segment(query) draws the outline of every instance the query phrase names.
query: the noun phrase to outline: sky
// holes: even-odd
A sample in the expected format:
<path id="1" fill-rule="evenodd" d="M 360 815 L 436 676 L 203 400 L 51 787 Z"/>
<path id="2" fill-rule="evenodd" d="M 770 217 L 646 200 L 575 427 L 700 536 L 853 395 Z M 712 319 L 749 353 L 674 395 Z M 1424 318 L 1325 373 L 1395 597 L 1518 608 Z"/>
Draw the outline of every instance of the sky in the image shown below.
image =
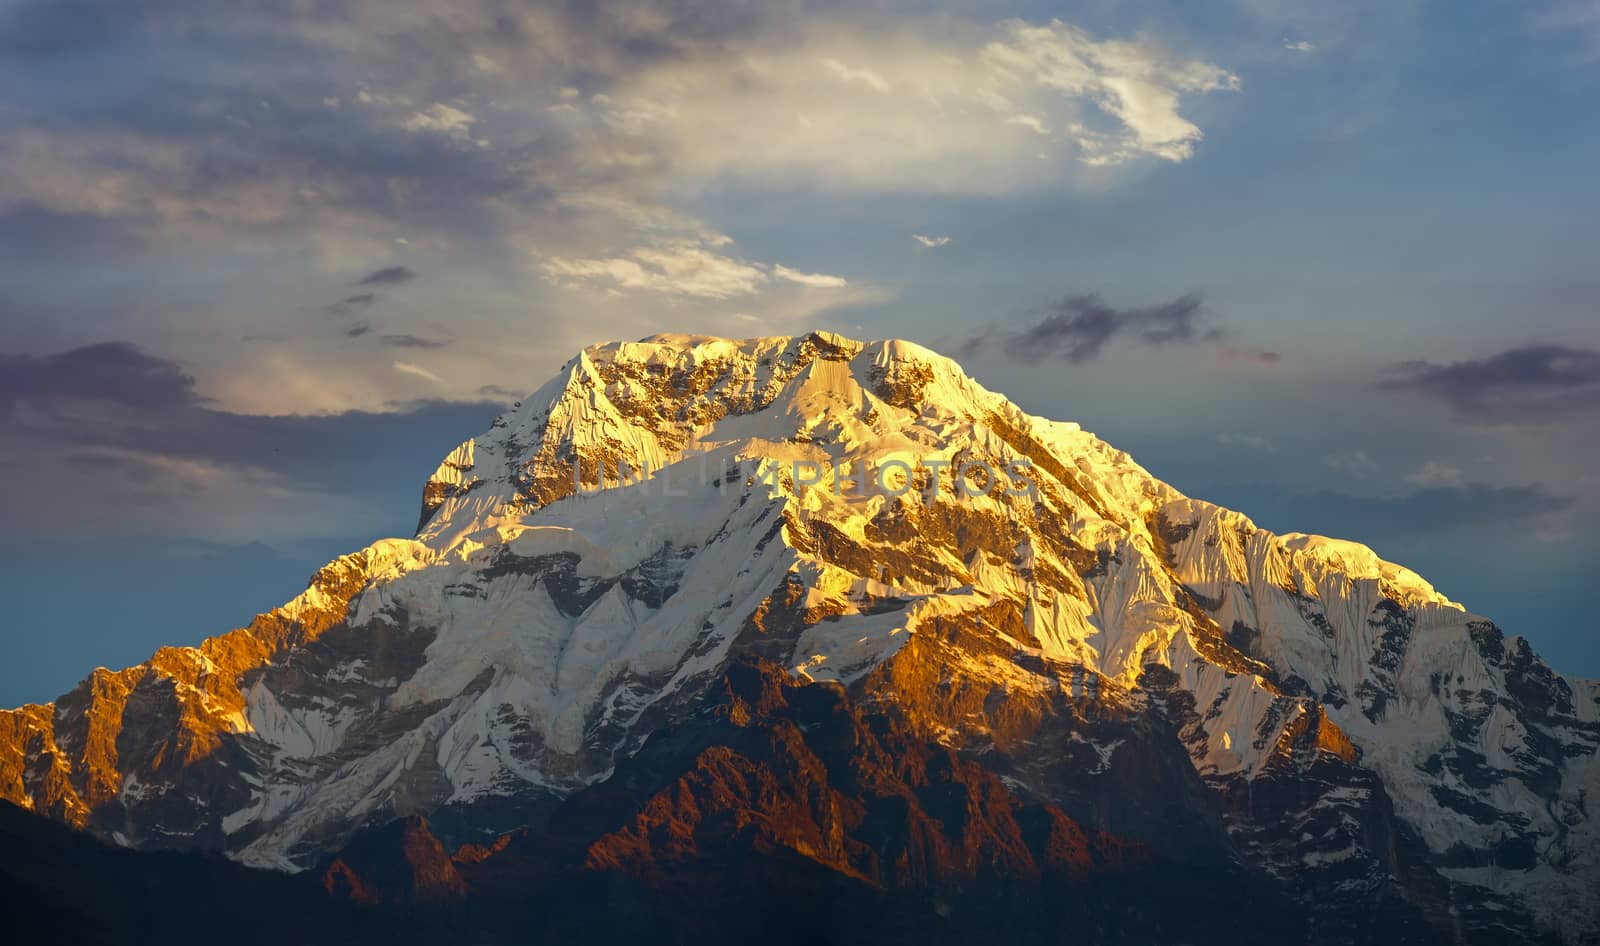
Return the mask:
<path id="1" fill-rule="evenodd" d="M 407 0 L 0 0 L 0 618 L 0 706 L 53 699 L 98 665 L 133 665 L 159 645 L 197 643 L 293 596 L 332 555 L 414 530 L 423 480 L 442 456 L 587 344 L 672 331 L 743 337 L 824 329 L 859 338 L 908 337 L 958 358 L 978 380 L 1036 414 L 1080 422 L 1186 493 L 1239 509 L 1267 528 L 1351 537 L 1420 572 L 1445 594 L 1530 640 L 1559 672 L 1600 678 L 1600 629 L 1589 599 L 1600 546 L 1600 191 L 1593 171 L 1600 148 L 1600 6 L 1591 0 L 1339 3 L 1257 0 L 1080 3 Z"/>

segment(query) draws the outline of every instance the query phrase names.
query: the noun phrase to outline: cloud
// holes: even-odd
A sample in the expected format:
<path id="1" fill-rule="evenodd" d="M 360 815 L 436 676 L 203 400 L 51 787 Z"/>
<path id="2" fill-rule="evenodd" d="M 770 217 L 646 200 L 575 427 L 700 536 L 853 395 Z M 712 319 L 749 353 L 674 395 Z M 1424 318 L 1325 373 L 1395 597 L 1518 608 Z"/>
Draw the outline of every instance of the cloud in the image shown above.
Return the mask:
<path id="1" fill-rule="evenodd" d="M 1546 423 L 1572 414 L 1600 409 L 1600 351 L 1550 344 L 1522 346 L 1482 358 L 1446 363 L 1412 360 L 1389 367 L 1380 385 L 1388 390 L 1417 392 L 1449 403 L 1459 419 L 1483 423 Z"/>
<path id="2" fill-rule="evenodd" d="M 401 127 L 410 132 L 428 132 L 441 134 L 454 138 L 465 139 L 470 137 L 472 127 L 477 121 L 475 116 L 448 105 L 440 103 L 435 103 L 424 110 L 413 113 L 401 123 Z"/>
<path id="3" fill-rule="evenodd" d="M 1005 25 L 1006 38 L 986 45 L 981 58 L 996 74 L 1016 78 L 1070 98 L 1088 97 L 1098 109 L 1116 118 L 1123 127 L 1112 134 L 1081 132 L 1077 143 L 1090 163 L 1120 163 L 1135 154 L 1148 154 L 1174 162 L 1187 159 L 1202 136 L 1200 129 L 1177 113 L 1181 93 L 1239 89 L 1238 77 L 1204 62 L 1174 60 L 1159 50 L 1142 43 L 1110 40 L 1098 41 L 1079 28 L 1055 19 L 1044 27 L 1013 20 Z"/>
<path id="4" fill-rule="evenodd" d="M 800 272 L 781 265 L 775 265 L 771 273 L 774 278 L 813 288 L 841 288 L 848 285 L 848 281 L 842 277 L 825 274 Z"/>
<path id="5" fill-rule="evenodd" d="M 1284 40 L 1284 48 L 1291 51 L 1305 53 L 1314 51 L 1318 48 L 1315 44 L 1305 40 L 1295 41 Z"/>
<path id="6" fill-rule="evenodd" d="M 399 265 L 377 269 L 357 282 L 358 286 L 387 286 L 400 285 L 416 279 L 418 274 L 406 266 Z"/>
<path id="7" fill-rule="evenodd" d="M 631 334 L 648 319 L 695 320 L 724 299 L 758 311 L 775 331 L 890 293 L 824 258 L 798 260 L 713 239 L 715 228 L 687 208 L 724 206 L 707 192 L 907 193 L 945 195 L 1108 190 L 1121 179 L 1104 168 L 1170 160 L 1199 141 L 1201 96 L 1236 85 L 1226 71 L 1137 35 L 1087 34 L 1065 23 L 993 22 L 978 15 L 862 14 L 845 6 L 706 2 L 502 3 L 461 0 L 446 17 L 410 2 L 266 3 L 220 14 L 198 0 L 127 3 L 40 0 L 15 0 L 0 17 L 0 45 L 30 58 L 51 48 L 106 64 L 107 71 L 71 68 L 60 83 L 23 83 L 0 114 L 0 275 L 27 274 L 10 248 L 23 245 L 58 269 L 104 265 L 238 273 L 238 279 L 142 280 L 141 321 L 155 339 L 184 331 L 184 351 L 204 360 L 203 378 L 232 371 L 213 391 L 233 403 L 287 410 L 382 404 L 401 378 L 374 358 L 360 379 L 333 379 L 320 349 L 328 303 L 352 319 L 370 316 L 369 306 L 328 297 L 275 314 L 273 301 L 340 275 L 388 298 L 407 282 L 372 277 L 426 267 L 441 299 L 468 292 L 486 309 L 478 326 L 520 311 L 508 342 Z M 293 341 L 241 371 L 226 346 L 269 327 Z M 571 286 L 594 292 L 582 321 L 562 320 Z M 1068 55 L 1089 70 L 1082 84 L 1063 84 Z M 273 388 L 250 381 L 291 376 L 297 383 Z M 610 293 L 628 293 L 632 306 L 604 304 Z"/>
<path id="8" fill-rule="evenodd" d="M 1221 361 L 1267 369 L 1277 368 L 1283 362 L 1283 356 L 1280 352 L 1245 346 L 1226 346 L 1219 350 L 1218 357 Z"/>
<path id="9" fill-rule="evenodd" d="M 548 278 L 571 285 L 597 282 L 622 289 L 719 299 L 756 294 L 767 284 L 767 273 L 761 268 L 721 254 L 703 245 L 681 243 L 671 245 L 638 247 L 624 255 L 590 259 L 553 256 L 542 261 L 541 268 Z"/>
<path id="10" fill-rule="evenodd" d="M 1266 528 L 1276 531 L 1297 531 L 1365 541 L 1394 537 L 1423 537 L 1501 524 L 1524 522 L 1566 511 L 1574 505 L 1574 499 L 1554 494 L 1541 485 L 1496 486 L 1469 482 L 1454 486 L 1421 488 L 1401 495 L 1371 497 L 1332 492 L 1297 493 L 1266 485 L 1212 491 L 1207 498 L 1240 510 Z"/>
<path id="11" fill-rule="evenodd" d="M 678 176 L 705 183 L 727 178 L 858 191 L 993 194 L 1059 187 L 1075 179 L 1089 179 L 1086 168 L 1107 168 L 1147 158 L 1179 163 L 1191 157 L 1204 132 L 1181 113 L 1186 97 L 1240 88 L 1237 76 L 1218 66 L 1173 55 L 1147 39 L 1101 39 L 1058 19 L 1040 25 L 1012 19 L 992 26 L 905 18 L 893 29 L 817 16 L 777 40 L 768 35 L 704 58 L 659 60 L 618 82 L 600 99 L 566 104 L 561 112 L 586 134 L 613 136 L 630 151 L 660 155 Z M 841 94 L 841 83 L 858 91 Z"/>
<path id="12" fill-rule="evenodd" d="M 0 116 L 0 270 L 13 244 L 59 267 L 158 260 L 181 267 L 236 265 L 253 285 L 199 300 L 194 291 L 156 286 L 139 302 L 159 311 L 171 301 L 214 309 L 215 318 L 187 323 L 186 350 L 218 349 L 247 320 L 264 320 L 272 293 L 392 265 L 397 236 L 431 255 L 441 295 L 477 276 L 548 314 L 554 285 L 657 295 L 647 306 L 601 312 L 584 329 L 613 335 L 689 301 L 756 297 L 797 308 L 858 304 L 875 289 L 854 276 L 843 288 L 823 261 L 796 283 L 775 266 L 783 258 L 704 240 L 714 228 L 687 211 L 709 190 L 744 187 L 836 193 L 1005 194 L 1115 185 L 1110 165 L 1179 159 L 1199 142 L 1198 97 L 1237 85 L 1229 72 L 1139 36 L 1090 35 L 1064 22 L 1030 23 L 898 12 L 864 16 L 846 6 L 707 2 L 499 3 L 463 0 L 445 17 L 411 2 L 270 3 L 220 14 L 196 0 L 148 4 L 74 0 L 67 16 L 55 0 L 15 0 L 0 17 L 0 46 L 30 57 L 52 48 L 100 58 L 116 81 L 82 68 L 57 83 L 24 83 Z M 522 324 L 578 336 L 553 314 L 522 318 Z M 1065 81 L 1073 62 L 1087 70 L 1081 82 Z"/>
<path id="13" fill-rule="evenodd" d="M 365 322 L 360 322 L 346 330 L 345 334 L 349 337 L 354 338 L 365 336 L 371 332 L 371 327 L 369 323 Z"/>
<path id="14" fill-rule="evenodd" d="M 820 61 L 826 71 L 842 81 L 849 83 L 860 83 L 877 92 L 886 94 L 890 92 L 890 86 L 884 78 L 869 68 L 851 68 L 834 59 L 825 57 Z"/>
<path id="15" fill-rule="evenodd" d="M 778 280 L 811 288 L 842 288 L 850 285 L 845 278 L 827 274 L 802 272 L 779 264 L 769 267 L 722 254 L 713 248 L 727 241 L 705 240 L 668 240 L 656 245 L 636 247 L 621 255 L 592 258 L 547 257 L 538 264 L 548 279 L 571 288 L 592 284 L 618 291 L 639 291 L 717 300 L 757 294 Z"/>
<path id="16" fill-rule="evenodd" d="M 26 123 L 30 105 L 8 114 L 0 157 L 0 214 L 8 216 L 28 207 L 54 230 L 76 221 L 100 221 L 99 234 L 62 253 L 65 258 L 159 247 L 193 246 L 209 252 L 258 248 L 266 241 L 282 240 L 330 258 L 356 249 L 361 257 L 378 255 L 390 241 L 377 235 L 374 224 L 403 225 L 418 232 L 494 233 L 505 225 L 490 225 L 495 203 L 543 183 L 509 168 L 507 157 L 461 146 L 448 136 L 411 134 L 369 110 L 331 110 L 292 80 L 251 80 L 242 87 L 227 76 L 246 64 L 220 65 L 207 81 L 194 76 L 136 77 L 124 84 L 100 86 L 75 109 L 52 100 L 29 104 L 49 113 L 49 122 Z M 316 70 L 316 53 L 307 51 L 307 69 Z M 257 59 L 256 69 L 270 72 L 274 63 Z"/>
<path id="17" fill-rule="evenodd" d="M 1016 125 L 1032 131 L 1041 136 L 1048 136 L 1052 133 L 1045 121 L 1038 116 L 1029 114 L 1015 114 L 1006 119 L 1007 124 Z"/>
<path id="18" fill-rule="evenodd" d="M 146 410 L 182 408 L 200 403 L 195 390 L 195 379 L 176 362 L 158 358 L 124 342 L 104 342 L 44 356 L 0 354 L 0 405 L 9 415 L 23 402 L 75 400 L 103 401 L 125 407 Z"/>
<path id="19" fill-rule="evenodd" d="M 1323 459 L 1326 466 L 1340 473 L 1362 480 L 1378 472 L 1380 466 L 1365 450 L 1357 449 L 1352 451 L 1340 452 L 1328 455 Z"/>
<path id="20" fill-rule="evenodd" d="M 359 530 L 387 521 L 398 509 L 409 515 L 422 477 L 455 443 L 485 427 L 502 406 L 494 401 L 418 401 L 383 411 L 349 411 L 325 414 L 254 414 L 222 410 L 200 392 L 182 364 L 119 342 L 107 342 L 47 355 L 0 354 L 0 476 L 28 487 L 0 492 L 0 517 L 16 535 L 37 531 L 101 536 L 135 528 L 174 534 L 251 534 L 255 530 L 311 534 L 354 516 L 363 517 Z M 398 478 L 380 473 L 388 464 L 409 472 Z"/>
<path id="21" fill-rule="evenodd" d="M 1460 469 L 1433 461 L 1427 461 L 1421 468 L 1405 477 L 1406 481 L 1414 485 L 1428 487 L 1464 487 L 1466 483 L 1465 476 Z"/>
<path id="22" fill-rule="evenodd" d="M 337 314 L 345 314 L 354 310 L 368 308 L 376 302 L 376 294 L 368 292 L 346 297 L 328 306 L 328 311 Z"/>
<path id="23" fill-rule="evenodd" d="M 929 236 L 921 234 L 913 234 L 912 238 L 924 247 L 929 248 L 939 248 L 950 244 L 953 239 L 949 236 Z"/>
<path id="24" fill-rule="evenodd" d="M 380 341 L 385 345 L 390 347 L 420 349 L 436 349 L 445 347 L 451 344 L 449 340 L 430 339 L 408 334 L 387 334 L 380 337 Z"/>
<path id="25" fill-rule="evenodd" d="M 1203 302 L 1199 293 L 1190 293 L 1165 303 L 1145 308 L 1119 308 L 1108 305 L 1097 293 L 1067 297 L 1056 304 L 1054 313 L 1020 332 L 978 335 L 961 346 L 965 356 L 974 355 L 997 334 L 1006 353 L 1014 359 L 1032 363 L 1054 358 L 1080 362 L 1096 358 L 1113 339 L 1125 338 L 1144 346 L 1161 346 L 1176 343 L 1210 343 L 1221 336 L 1220 330 L 1203 326 Z"/>
<path id="26" fill-rule="evenodd" d="M 501 385 L 493 384 L 486 384 L 477 389 L 478 394 L 485 397 L 489 397 L 504 401 L 513 401 L 521 398 L 524 392 Z"/>
<path id="27" fill-rule="evenodd" d="M 392 364 L 393 369 L 398 372 L 420 378 L 438 384 L 444 383 L 442 378 L 430 371 L 418 365 L 403 361 L 396 360 Z"/>

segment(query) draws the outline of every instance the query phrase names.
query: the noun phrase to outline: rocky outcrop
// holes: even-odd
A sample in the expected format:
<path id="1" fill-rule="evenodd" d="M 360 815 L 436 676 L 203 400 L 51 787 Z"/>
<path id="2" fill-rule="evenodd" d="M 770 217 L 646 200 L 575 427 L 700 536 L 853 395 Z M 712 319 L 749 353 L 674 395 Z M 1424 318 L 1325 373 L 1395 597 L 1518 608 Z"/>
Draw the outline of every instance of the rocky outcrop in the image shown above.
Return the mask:
<path id="1" fill-rule="evenodd" d="M 369 905 L 408 906 L 452 901 L 466 897 L 468 889 L 443 845 L 431 832 L 425 819 L 414 815 L 362 833 L 344 847 L 331 863 L 322 870 L 323 886 L 333 896 Z"/>
<path id="2" fill-rule="evenodd" d="M 738 660 L 710 689 L 702 714 L 661 731 L 608 780 L 573 794 L 542 826 L 459 850 L 455 857 L 466 891 L 420 915 L 437 929 L 448 915 L 455 939 L 538 938 L 588 917 L 588 941 L 747 943 L 825 937 L 835 942 L 956 941 L 964 937 L 1009 935 L 1026 941 L 1222 943 L 1257 935 L 1294 942 L 1304 935 L 1297 906 L 1217 850 L 1205 868 L 1082 826 L 1053 804 L 1023 799 L 980 760 L 921 738 L 905 713 L 889 704 L 860 704 L 835 684 L 801 683 L 770 662 Z M 397 852 L 397 840 L 420 830 L 414 820 L 370 831 L 341 853 L 327 875 L 331 890 L 368 902 L 385 902 L 386 878 L 400 890 L 410 889 L 416 858 Z M 370 853 L 390 848 L 388 860 L 372 864 Z"/>
<path id="3" fill-rule="evenodd" d="M 233 737 L 248 729 L 246 677 L 296 649 L 305 648 L 344 620 L 346 605 L 365 583 L 369 565 L 367 552 L 339 558 L 313 575 L 308 591 L 283 607 L 259 616 L 248 626 L 208 640 L 196 648 L 162 648 L 146 664 L 116 672 L 101 668 L 54 704 L 0 712 L 0 798 L 77 827 L 91 827 L 108 835 L 129 838 L 148 825 L 155 829 L 151 841 L 158 846 L 163 833 L 190 843 L 197 839 L 191 829 L 228 804 L 228 792 L 216 797 L 202 770 L 246 763 Z M 181 786 L 201 792 L 164 800 Z"/>

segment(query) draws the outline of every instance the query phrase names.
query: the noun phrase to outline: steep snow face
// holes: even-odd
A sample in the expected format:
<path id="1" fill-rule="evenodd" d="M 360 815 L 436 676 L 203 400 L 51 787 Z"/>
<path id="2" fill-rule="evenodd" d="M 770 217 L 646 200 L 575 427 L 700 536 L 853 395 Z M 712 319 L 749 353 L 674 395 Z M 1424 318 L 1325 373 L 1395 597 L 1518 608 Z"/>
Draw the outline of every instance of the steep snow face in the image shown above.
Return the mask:
<path id="1" fill-rule="evenodd" d="M 349 559 L 348 574 L 244 632 L 209 669 L 169 658 L 87 684 L 52 708 L 28 708 L 0 717 L 0 793 L 142 846 L 203 843 L 257 864 L 301 868 L 368 821 L 417 812 L 487 833 L 523 823 L 539 806 L 604 777 L 658 727 L 693 711 L 704 688 L 732 658 L 748 653 L 915 708 L 938 739 L 1010 755 L 1019 786 L 1046 798 L 1060 791 L 1037 719 L 1055 713 L 1086 720 L 1095 704 L 1172 727 L 1194 772 L 1219 794 L 1241 848 L 1272 872 L 1321 876 L 1320 888 L 1358 895 L 1392 881 L 1403 869 L 1369 827 L 1390 810 L 1427 870 L 1507 915 L 1526 909 L 1571 935 L 1594 927 L 1600 691 L 1553 674 L 1525 645 L 1441 596 L 1418 576 L 1351 542 L 1262 531 L 1240 515 L 1181 495 L 1078 425 L 1033 418 L 967 377 L 954 362 L 909 342 L 863 342 L 822 334 L 738 341 L 673 335 L 588 348 L 484 433 L 453 449 L 426 483 L 416 539 L 384 541 Z M 1083 778 L 1111 779 L 1152 729 L 1073 730 L 1062 752 L 1089 751 Z M 1229 803 L 1299 777 L 1282 807 Z"/>

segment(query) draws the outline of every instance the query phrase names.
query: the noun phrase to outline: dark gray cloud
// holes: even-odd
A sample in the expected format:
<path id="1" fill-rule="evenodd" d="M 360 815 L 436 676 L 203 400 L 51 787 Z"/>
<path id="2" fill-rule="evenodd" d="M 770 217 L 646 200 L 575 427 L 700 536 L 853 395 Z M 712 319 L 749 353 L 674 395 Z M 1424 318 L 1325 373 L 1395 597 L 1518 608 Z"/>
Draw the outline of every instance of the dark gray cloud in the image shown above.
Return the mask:
<path id="1" fill-rule="evenodd" d="M 27 261 L 30 266 L 57 264 L 64 259 L 90 254 L 113 255 L 134 251 L 143 241 L 138 220 L 110 219 L 96 214 L 56 210 L 29 203 L 17 203 L 0 209 L 0 258 L 13 262 Z"/>
<path id="2" fill-rule="evenodd" d="M 370 324 L 364 321 L 347 329 L 345 333 L 348 337 L 357 338 L 367 335 L 372 331 Z"/>
<path id="3" fill-rule="evenodd" d="M 385 334 L 380 339 L 383 344 L 390 347 L 420 349 L 434 349 L 446 347 L 450 344 L 450 340 L 431 339 L 408 334 Z"/>
<path id="4" fill-rule="evenodd" d="M 1548 422 L 1573 413 L 1600 409 L 1600 351 L 1552 344 L 1534 344 L 1511 349 L 1484 358 L 1447 363 L 1412 360 L 1389 367 L 1381 384 L 1386 389 L 1422 393 L 1446 401 L 1462 419 L 1492 423 L 1508 422 L 1531 423 Z"/>
<path id="5" fill-rule="evenodd" d="M 191 407 L 199 402 L 194 380 L 179 363 L 150 355 L 124 342 L 105 342 L 45 356 L 0 353 L 0 403 L 9 415 L 19 401 L 85 400 L 109 402 L 131 408 L 157 410 Z"/>
<path id="6" fill-rule="evenodd" d="M 26 74 L 0 52 L 0 84 L 20 90 L 9 112 L 0 112 L 0 170 L 12 162 L 38 179 L 36 204 L 0 206 L 0 260 L 39 257 L 56 263 L 144 253 L 197 242 L 215 248 L 258 245 L 263 238 L 285 239 L 386 225 L 412 232 L 448 232 L 459 240 L 499 246 L 509 218 L 539 219 L 558 194 L 579 186 L 572 175 L 605 176 L 580 167 L 574 144 L 556 127 L 481 148 L 444 134 L 409 131 L 404 123 L 413 112 L 426 108 L 434 93 L 418 88 L 414 104 L 378 106 L 349 101 L 357 80 L 322 51 L 285 48 L 292 31 L 278 41 L 250 40 L 234 60 L 211 69 L 197 64 L 179 78 L 156 67 L 167 41 L 159 37 L 118 37 L 104 54 L 127 58 L 113 82 L 96 82 L 92 95 L 70 85 L 25 82 Z M 91 212 L 68 196 L 101 179 L 129 182 L 114 199 L 98 201 Z M 358 285 L 395 286 L 416 274 L 397 265 L 373 273 Z M 307 62 L 305 74 L 265 80 L 285 55 Z M 25 139 L 48 160 L 27 159 L 17 142 Z M 183 56 L 208 56 L 188 48 Z"/>
<path id="7" fill-rule="evenodd" d="M 107 342 L 47 356 L 0 355 L 0 455 L 33 458 L 29 464 L 59 463 L 63 471 L 99 471 L 106 490 L 119 489 L 144 497 L 146 491 L 176 488 L 168 462 L 189 461 L 229 468 L 246 468 L 280 476 L 297 489 L 357 493 L 372 488 L 376 466 L 385 456 L 422 478 L 449 448 L 484 428 L 502 408 L 500 402 L 421 401 L 396 405 L 393 411 L 350 411 L 333 414 L 256 415 L 212 409 L 181 365 L 119 342 Z M 9 518 L 11 503 L 50 503 L 51 471 L 32 465 L 28 473 L 37 490 L 6 492 L 0 500 L 0 517 Z M 420 478 L 406 486 L 407 493 L 419 488 Z"/>
<path id="8" fill-rule="evenodd" d="M 487 384 L 480 387 L 477 392 L 481 396 L 508 401 L 521 398 L 526 392 L 519 391 L 502 385 L 494 384 Z"/>
<path id="9" fill-rule="evenodd" d="M 379 268 L 357 282 L 358 286 L 386 286 L 400 285 L 411 281 L 417 278 L 417 273 L 404 265 Z"/>
<path id="10" fill-rule="evenodd" d="M 349 296 L 328 306 L 328 311 L 337 314 L 346 314 L 354 311 L 371 307 L 376 301 L 377 297 L 375 293 L 368 292 Z"/>
<path id="11" fill-rule="evenodd" d="M 1200 293 L 1190 293 L 1151 307 L 1116 307 L 1108 304 L 1097 294 L 1074 295 L 1061 300 L 1046 317 L 1016 333 L 995 328 L 960 345 L 961 355 L 970 357 L 992 342 L 998 342 L 1007 356 L 1030 363 L 1059 358 L 1080 363 L 1095 358 L 1114 340 L 1123 339 L 1144 346 L 1217 342 L 1222 336 L 1220 329 L 1206 325 L 1206 314 Z"/>
<path id="12" fill-rule="evenodd" d="M 1280 352 L 1247 346 L 1226 346 L 1219 351 L 1218 357 L 1225 362 L 1247 365 L 1268 369 L 1279 367 L 1285 358 Z"/>
<path id="13" fill-rule="evenodd" d="M 690 58 L 711 49 L 734 46 L 777 19 L 831 6 L 850 9 L 850 3 L 786 0 L 757 4 L 742 0 L 532 0 L 514 5 L 494 0 L 461 0 L 451 18 L 419 17 L 415 23 L 380 16 L 386 5 L 343 0 L 255 0 L 223 15 L 203 0 L 145 0 L 139 3 L 120 3 L 115 0 L 16 0 L 0 11 L 0 53 L 15 55 L 60 54 L 109 45 L 138 32 L 180 28 L 212 38 L 232 36 L 270 24 L 345 25 L 354 21 L 370 28 L 387 26 L 386 41 L 398 48 L 397 58 L 418 68 L 472 43 L 513 49 L 540 41 L 539 29 L 556 30 L 575 58 L 593 60 L 596 70 L 614 71 L 626 63 Z"/>

